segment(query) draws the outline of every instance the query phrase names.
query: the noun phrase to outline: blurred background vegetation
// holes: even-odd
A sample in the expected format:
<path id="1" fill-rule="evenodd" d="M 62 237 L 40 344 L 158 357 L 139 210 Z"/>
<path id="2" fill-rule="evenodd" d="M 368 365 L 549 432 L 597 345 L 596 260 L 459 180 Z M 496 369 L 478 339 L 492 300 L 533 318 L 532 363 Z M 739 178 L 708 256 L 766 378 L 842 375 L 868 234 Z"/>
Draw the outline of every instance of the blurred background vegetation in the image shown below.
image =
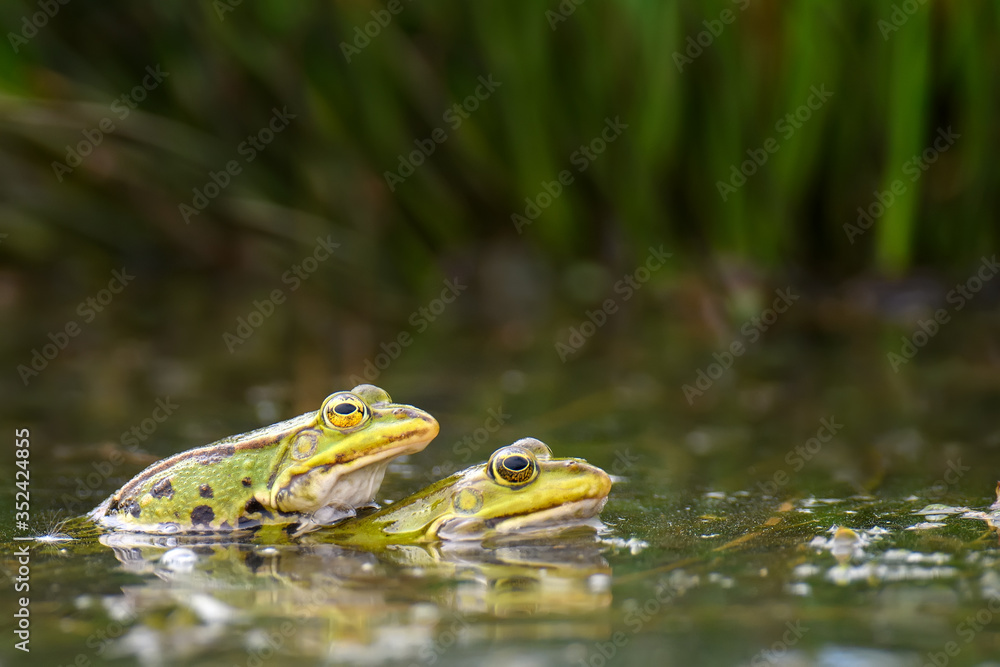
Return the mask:
<path id="1" fill-rule="evenodd" d="M 0 260 L 0 305 L 6 388 L 39 410 L 52 410 L 51 392 L 86 392 L 90 406 L 124 419 L 132 390 L 209 392 L 191 378 L 219 378 L 219 390 L 238 392 L 263 378 L 287 378 L 295 405 L 311 407 L 336 376 L 345 382 L 402 332 L 418 333 L 412 314 L 432 303 L 448 278 L 470 285 L 432 328 L 423 353 L 408 353 L 390 370 L 444 394 L 451 380 L 429 371 L 446 360 L 518 361 L 519 372 L 502 376 L 509 390 L 529 375 L 565 368 L 553 347 L 647 257 L 650 245 L 672 253 L 671 261 L 578 356 L 605 352 L 611 366 L 643 363 L 643 354 L 663 351 L 675 370 L 667 375 L 671 402 L 683 403 L 679 388 L 706 357 L 675 353 L 654 326 L 679 323 L 699 355 L 726 347 L 743 320 L 771 302 L 773 286 L 840 293 L 853 305 L 869 303 L 851 287 L 858 279 L 925 291 L 924 275 L 938 283 L 969 275 L 996 246 L 1000 172 L 996 168 L 1000 7 L 993 3 L 787 1 L 398 2 L 216 2 L 119 5 L 11 1 L 0 8 L 8 48 L 0 49 Z M 77 304 L 98 292 L 123 265 L 137 278 L 38 378 L 26 394 L 16 369 L 78 313 Z M 277 287 L 290 299 L 230 355 L 223 338 Z M 293 293 L 281 277 L 328 237 L 341 246 Z M 863 234 L 846 230 L 899 180 L 904 189 Z M 573 179 L 529 225 L 516 223 L 540 197 L 565 170 Z M 580 162 L 580 150 L 598 138 L 609 122 L 628 125 L 600 154 Z M 911 165 L 948 128 L 960 136 L 919 173 Z M 294 117 L 264 146 L 249 152 L 246 142 L 269 125 L 277 111 Z M 216 178 L 227 183 L 196 212 L 190 210 Z M 747 183 L 720 196 L 742 164 Z M 842 309 L 832 308 L 825 321 L 852 322 Z M 766 164 L 744 165 L 768 146 Z M 158 67 L 163 81 L 141 88 Z M 72 163 L 71 150 L 88 151 L 70 171 Z M 817 89 L 833 93 L 818 104 Z"/>
<path id="2" fill-rule="evenodd" d="M 981 213 L 996 208 L 997 176 L 990 149 L 997 144 L 997 7 L 989 3 L 861 3 L 764 1 L 563 3 L 402 3 L 386 26 L 365 26 L 387 10 L 378 2 L 305 3 L 247 2 L 232 6 L 224 1 L 114 10 L 70 2 L 26 40 L 24 18 L 42 10 L 34 3 L 8 3 L 2 12 L 11 48 L 3 50 L 4 193 L 11 237 L 5 254 L 28 264 L 64 254 L 67 246 L 208 269 L 230 266 L 240 238 L 288 234 L 304 215 L 325 226 L 350 228 L 372 245 L 391 239 L 373 270 L 393 266 L 398 281 L 417 280 L 433 257 L 472 245 L 517 239 L 560 264 L 584 257 L 606 262 L 643 253 L 646 244 L 663 242 L 703 257 L 727 251 L 767 267 L 793 264 L 826 274 L 864 270 L 899 271 L 916 264 L 951 266 L 974 259 L 997 239 Z M 272 107 L 288 108 L 296 120 L 207 210 L 186 226 L 176 207 L 235 155 L 238 143 L 267 124 Z M 905 162 L 931 145 L 939 129 L 950 126 L 963 138 L 914 184 L 871 233 L 850 244 L 841 226 L 901 174 Z M 621 119 L 629 128 L 519 239 L 509 218 L 570 163 L 571 153 L 597 136 L 608 117 Z M 79 167 L 58 182 L 51 166 L 107 115 L 118 125 Z M 723 202 L 715 185 L 772 136 L 781 148 L 745 185 Z M 393 193 L 383 175 L 440 126 L 449 138 Z M 139 84 L 146 66 L 159 66 L 170 75 L 121 123 L 108 110 L 112 101 Z M 825 86 L 834 95 L 788 139 L 775 123 L 804 104 L 813 87 Z M 442 114 L 474 93 L 479 77 L 493 77 L 500 86 L 454 129 Z M 718 22 L 728 9 L 732 23 Z"/>

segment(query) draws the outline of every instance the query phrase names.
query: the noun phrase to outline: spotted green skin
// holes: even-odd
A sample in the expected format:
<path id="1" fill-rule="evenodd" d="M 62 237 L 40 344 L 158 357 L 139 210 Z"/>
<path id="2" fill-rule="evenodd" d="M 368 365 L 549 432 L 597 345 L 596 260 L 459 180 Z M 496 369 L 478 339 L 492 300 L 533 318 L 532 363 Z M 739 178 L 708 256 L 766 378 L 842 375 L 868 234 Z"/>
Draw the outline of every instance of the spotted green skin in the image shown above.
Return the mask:
<path id="1" fill-rule="evenodd" d="M 367 516 L 348 520 L 309 538 L 372 548 L 389 544 L 415 544 L 449 540 L 481 540 L 492 536 L 524 534 L 541 530 L 560 529 L 587 522 L 603 508 L 611 487 L 611 480 L 606 472 L 578 458 L 551 459 L 551 450 L 543 443 L 533 438 L 525 438 L 495 452 L 490 459 L 517 449 L 530 451 L 534 455 L 538 470 L 537 477 L 522 485 L 503 485 L 488 473 L 489 463 L 476 465 L 437 482 L 410 496 Z"/>
<path id="2" fill-rule="evenodd" d="M 323 413 L 347 392 L 330 395 L 320 409 L 283 422 L 218 441 L 207 446 L 183 452 L 149 466 L 87 515 L 104 528 L 160 534 L 191 532 L 225 532 L 272 524 L 311 523 L 327 509 L 348 510 L 372 503 L 390 459 L 422 450 L 438 433 L 438 423 L 427 413 L 411 406 L 392 403 L 388 393 L 372 385 L 359 385 L 349 393 L 367 407 L 369 418 L 354 428 L 335 428 Z"/>

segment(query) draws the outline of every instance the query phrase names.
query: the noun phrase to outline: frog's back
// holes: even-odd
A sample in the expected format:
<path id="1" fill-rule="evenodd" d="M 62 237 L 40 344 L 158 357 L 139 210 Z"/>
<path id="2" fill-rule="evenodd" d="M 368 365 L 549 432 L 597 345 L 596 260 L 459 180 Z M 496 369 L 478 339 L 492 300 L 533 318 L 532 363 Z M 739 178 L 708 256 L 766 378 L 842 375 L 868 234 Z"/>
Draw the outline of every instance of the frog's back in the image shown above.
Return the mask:
<path id="1" fill-rule="evenodd" d="M 280 448 L 281 435 L 288 424 L 284 423 L 281 430 L 271 426 L 221 440 L 210 445 L 179 453 L 150 465 L 89 513 L 89 517 L 102 526 L 113 529 L 159 533 L 229 531 L 261 525 L 275 517 L 256 500 L 255 492 L 269 487 L 277 469 L 275 456 L 260 456 L 260 449 L 271 447 Z"/>

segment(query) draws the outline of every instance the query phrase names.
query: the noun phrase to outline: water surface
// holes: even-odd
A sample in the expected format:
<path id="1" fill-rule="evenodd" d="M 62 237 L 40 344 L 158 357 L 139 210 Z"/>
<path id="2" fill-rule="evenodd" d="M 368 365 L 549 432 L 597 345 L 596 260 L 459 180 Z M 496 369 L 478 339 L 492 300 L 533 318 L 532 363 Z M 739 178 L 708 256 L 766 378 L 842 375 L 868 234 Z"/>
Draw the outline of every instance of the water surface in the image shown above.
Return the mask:
<path id="1" fill-rule="evenodd" d="M 587 343 L 595 350 L 562 364 L 551 348 L 482 360 L 474 339 L 426 340 L 411 359 L 402 358 L 377 381 L 400 401 L 414 403 L 438 416 L 443 432 L 424 452 L 391 465 L 380 499 L 395 500 L 525 435 L 548 442 L 556 456 L 582 456 L 616 477 L 601 533 L 584 531 L 525 542 L 435 545 L 357 552 L 309 535 L 296 544 L 228 543 L 164 539 L 142 546 L 113 540 L 37 543 L 31 545 L 32 659 L 40 664 L 287 664 L 481 664 L 854 665 L 990 664 L 1000 653 L 1000 587 L 998 537 L 983 513 L 995 498 L 1000 435 L 995 419 L 998 381 L 987 332 L 997 330 L 989 316 L 978 315 L 944 333 L 915 362 L 897 374 L 885 360 L 897 330 L 884 323 L 857 337 L 789 326 L 737 360 L 706 393 L 689 403 L 682 390 L 723 346 L 668 325 L 649 323 L 628 346 L 612 331 Z M 101 397 L 51 388 L 64 415 L 84 415 L 76 428 L 57 421 L 51 406 L 19 406 L 33 430 L 32 486 L 33 526 L 41 534 L 58 518 L 91 508 L 153 458 L 296 413 L 288 383 L 253 385 L 236 401 L 209 380 L 185 381 L 193 369 L 164 360 L 177 411 L 133 452 L 116 435 L 149 414 L 161 392 L 139 391 L 109 413 L 100 412 Z M 3 661 L 18 665 L 20 656 L 6 643 Z M 433 376 L 420 371 L 436 357 Z M 5 572 L 17 571 L 8 551 Z M 7 521 L 5 535 L 19 534 Z"/>

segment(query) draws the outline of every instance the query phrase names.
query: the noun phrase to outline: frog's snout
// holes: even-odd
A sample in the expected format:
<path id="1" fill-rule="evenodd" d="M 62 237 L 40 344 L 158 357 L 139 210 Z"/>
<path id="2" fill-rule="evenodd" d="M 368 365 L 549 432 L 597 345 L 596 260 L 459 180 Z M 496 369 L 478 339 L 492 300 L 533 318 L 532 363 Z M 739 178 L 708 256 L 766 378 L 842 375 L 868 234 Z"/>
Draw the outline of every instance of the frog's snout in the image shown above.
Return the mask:
<path id="1" fill-rule="evenodd" d="M 580 459 L 568 461 L 567 467 L 572 473 L 580 475 L 580 479 L 584 480 L 584 484 L 581 490 L 584 497 L 596 499 L 606 497 L 610 493 L 612 485 L 612 479 L 604 470 L 596 466 L 590 464 Z"/>
<path id="2" fill-rule="evenodd" d="M 417 426 L 419 434 L 429 440 L 437 436 L 440 427 L 436 419 L 426 412 L 411 406 L 400 406 L 392 409 L 392 415 L 398 420 L 406 420 L 413 421 Z"/>
<path id="3" fill-rule="evenodd" d="M 605 497 L 609 495 L 612 485 L 612 479 L 604 470 L 595 466 L 594 469 L 596 473 L 594 481 L 594 486 L 596 490 L 595 497 Z"/>

